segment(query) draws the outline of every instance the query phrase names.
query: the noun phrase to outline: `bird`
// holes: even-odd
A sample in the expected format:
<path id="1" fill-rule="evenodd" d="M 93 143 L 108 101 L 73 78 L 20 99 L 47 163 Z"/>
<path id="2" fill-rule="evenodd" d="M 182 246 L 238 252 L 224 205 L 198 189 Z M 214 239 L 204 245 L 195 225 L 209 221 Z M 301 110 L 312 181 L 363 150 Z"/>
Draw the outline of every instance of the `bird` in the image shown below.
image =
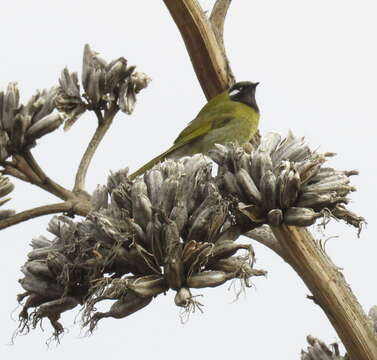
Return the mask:
<path id="1" fill-rule="evenodd" d="M 130 176 L 131 180 L 135 178 L 151 168 L 156 164 L 166 159 L 178 159 L 187 156 L 191 156 L 198 153 L 206 154 L 213 148 L 215 144 L 225 144 L 231 142 L 236 142 L 241 145 L 250 141 L 253 136 L 257 131 L 260 117 L 260 112 L 256 102 L 255 93 L 258 82 L 241 81 L 236 83 L 228 89 L 214 97 L 202 108 L 198 114 L 179 135 L 169 149 L 151 160 L 131 175 Z"/>

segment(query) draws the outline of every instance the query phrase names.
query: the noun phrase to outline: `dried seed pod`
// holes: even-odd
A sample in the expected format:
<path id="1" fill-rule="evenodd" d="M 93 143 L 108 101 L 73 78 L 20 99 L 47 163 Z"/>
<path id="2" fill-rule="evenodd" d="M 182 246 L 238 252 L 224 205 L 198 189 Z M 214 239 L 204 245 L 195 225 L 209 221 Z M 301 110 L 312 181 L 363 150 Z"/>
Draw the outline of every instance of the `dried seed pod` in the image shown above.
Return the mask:
<path id="1" fill-rule="evenodd" d="M 215 287 L 221 285 L 226 282 L 226 281 L 235 277 L 235 274 L 227 274 L 222 271 L 206 271 L 194 274 L 188 277 L 186 281 L 186 285 L 190 288 L 196 288 Z"/>
<path id="2" fill-rule="evenodd" d="M 218 231 L 224 223 L 226 215 L 226 206 L 222 205 L 215 205 L 204 209 L 201 213 L 197 215 L 193 223 L 187 236 L 186 241 L 195 240 L 203 242 L 211 242 Z"/>
<path id="3" fill-rule="evenodd" d="M 52 245 L 52 241 L 49 240 L 45 237 L 42 235 L 32 239 L 30 246 L 34 249 L 43 248 L 48 247 Z"/>
<path id="4" fill-rule="evenodd" d="M 152 205 L 148 197 L 142 194 L 136 197 L 133 197 L 132 206 L 133 204 L 132 210 L 133 216 L 136 223 L 140 224 L 143 229 L 146 230 L 147 225 L 152 219 Z"/>
<path id="5" fill-rule="evenodd" d="M 309 226 L 315 223 L 316 219 L 323 216 L 322 214 L 318 213 L 317 213 L 311 209 L 307 208 L 295 207 L 289 207 L 284 214 L 284 223 L 287 225 L 299 226 L 303 226 L 304 227 Z"/>
<path id="6" fill-rule="evenodd" d="M 273 153 L 281 142 L 281 138 L 280 134 L 271 132 L 269 133 L 268 133 L 262 137 L 261 142 L 258 148 L 258 152 L 265 152 L 269 154 Z"/>
<path id="7" fill-rule="evenodd" d="M 138 268 L 141 273 L 148 274 L 152 273 L 155 274 L 160 274 L 161 270 L 156 260 L 156 259 L 152 253 L 150 253 L 140 245 L 136 243 L 134 243 L 132 248 L 131 248 L 129 252 L 129 256 L 132 256 L 136 262 L 135 264 L 136 268 Z M 136 252 L 135 254 L 134 250 L 135 248 Z"/>
<path id="8" fill-rule="evenodd" d="M 220 233 L 213 242 L 215 243 L 227 240 L 234 241 L 238 239 L 241 234 L 241 231 L 239 227 L 235 225 L 233 226 L 231 226 L 225 230 Z"/>
<path id="9" fill-rule="evenodd" d="M 256 151 L 252 153 L 251 160 L 251 171 L 250 175 L 251 175 L 255 185 L 259 188 L 260 186 L 260 181 L 263 174 L 263 170 L 264 166 L 263 167 L 263 162 L 265 159 L 265 153 L 263 152 Z"/>
<path id="10" fill-rule="evenodd" d="M 91 200 L 91 205 L 93 210 L 98 210 L 102 208 L 108 208 L 108 191 L 106 185 L 101 185 L 103 186 L 98 185 L 92 195 Z"/>
<path id="11" fill-rule="evenodd" d="M 265 210 L 270 210 L 276 208 L 276 177 L 272 171 L 271 170 L 267 170 L 263 175 L 260 182 L 260 189 L 261 193 L 262 205 Z"/>
<path id="12" fill-rule="evenodd" d="M 179 233 L 181 233 L 188 220 L 188 213 L 187 208 L 185 205 L 182 201 L 178 201 L 176 205 L 173 208 L 170 214 L 169 218 L 176 223 L 178 230 Z"/>
<path id="13" fill-rule="evenodd" d="M 191 303 L 192 295 L 190 289 L 185 287 L 181 287 L 176 293 L 174 300 L 176 306 L 183 307 L 185 308 L 186 307 Z"/>
<path id="14" fill-rule="evenodd" d="M 347 185 L 341 180 L 337 181 L 327 182 L 324 181 L 319 183 L 315 183 L 310 185 L 306 185 L 306 186 L 302 188 L 302 192 L 313 192 L 322 193 L 335 192 L 339 194 L 340 195 L 344 195 L 348 194 L 348 193 L 356 190 L 356 188 L 352 186 L 348 185 Z"/>
<path id="15" fill-rule="evenodd" d="M 50 252 L 51 252 L 59 249 L 55 246 L 51 246 L 49 247 L 40 248 L 30 251 L 27 255 L 28 259 L 31 260 L 46 259 Z"/>
<path id="16" fill-rule="evenodd" d="M 34 261 L 29 261 L 24 264 L 21 268 L 21 271 L 26 274 L 29 272 L 35 276 L 50 279 L 54 279 L 55 277 L 53 273 L 50 270 L 48 266 L 45 261 L 41 260 L 32 260 Z"/>
<path id="17" fill-rule="evenodd" d="M 133 200 L 138 197 L 138 196 L 143 195 L 148 197 L 148 191 L 147 186 L 143 180 L 143 178 L 141 177 L 137 177 L 139 178 L 136 178 L 132 185 L 131 193 L 132 199 Z"/>
<path id="18" fill-rule="evenodd" d="M 64 118 L 62 114 L 58 113 L 54 113 L 56 114 L 51 114 L 46 116 L 27 129 L 26 135 L 30 142 L 41 137 L 55 130 L 64 122 Z"/>
<path id="19" fill-rule="evenodd" d="M 207 263 L 210 258 L 212 254 L 213 248 L 213 244 L 205 242 L 203 243 L 192 240 L 188 243 L 184 244 L 186 245 L 183 252 L 182 256 L 184 267 L 185 274 L 189 276 L 196 271 L 200 271 L 201 267 Z"/>
<path id="20" fill-rule="evenodd" d="M 253 180 L 249 174 L 245 169 L 241 169 L 237 172 L 236 177 L 237 181 L 239 185 L 243 191 L 246 196 L 246 200 L 249 204 L 250 203 L 258 205 L 261 205 L 262 201 L 261 194 L 255 184 Z"/>
<path id="21" fill-rule="evenodd" d="M 121 110 L 122 111 L 129 115 L 133 112 L 136 102 L 136 94 L 134 85 L 129 81 L 125 81 L 121 86 L 119 91 L 118 100 L 117 104 Z"/>
<path id="22" fill-rule="evenodd" d="M 114 88 L 118 85 L 123 81 L 125 80 L 128 74 L 127 69 L 127 61 L 125 58 L 121 57 L 117 59 L 107 71 L 105 77 L 105 86 L 106 90 L 105 91 L 109 93 L 113 92 Z"/>
<path id="23" fill-rule="evenodd" d="M 216 163 L 220 165 L 224 164 L 227 160 L 228 159 L 229 151 L 227 147 L 221 144 L 215 144 L 213 149 L 210 150 L 208 154 L 211 159 Z"/>
<path id="24" fill-rule="evenodd" d="M 322 165 L 324 161 L 326 161 L 325 157 L 319 155 L 314 158 L 315 159 L 309 159 L 298 163 L 297 162 L 295 166 L 299 174 L 301 180 L 301 184 L 304 184 L 314 179 L 318 174 L 321 170 L 321 165 Z"/>
<path id="25" fill-rule="evenodd" d="M 253 276 L 265 276 L 268 272 L 263 270 L 254 269 L 248 260 L 243 257 L 229 257 L 231 258 L 221 259 L 208 265 L 207 268 L 213 270 L 222 271 L 229 274 L 235 274 L 235 277 L 245 279 L 249 278 Z"/>
<path id="26" fill-rule="evenodd" d="M 31 308 L 37 307 L 46 302 L 50 300 L 52 300 L 45 296 L 40 294 L 32 293 L 29 296 L 28 293 L 22 294 L 23 297 L 28 296 L 26 301 L 20 313 L 19 312 L 19 317 L 24 319 L 28 319 L 29 315 L 28 314 L 28 310 Z"/>
<path id="27" fill-rule="evenodd" d="M 160 189 L 159 194 L 159 203 L 158 208 L 162 211 L 167 215 L 171 213 L 173 207 L 176 202 L 176 198 L 179 185 L 179 181 L 175 178 L 168 178 L 166 179 L 165 179 Z"/>
<path id="28" fill-rule="evenodd" d="M 279 181 L 278 189 L 279 193 L 280 206 L 283 210 L 295 204 L 301 184 L 300 179 L 298 172 L 294 170 L 290 170 L 289 172 L 286 172 L 282 183 Z"/>
<path id="29" fill-rule="evenodd" d="M 157 261 L 158 265 L 162 266 L 164 264 L 165 254 L 165 241 L 163 237 L 162 225 L 157 216 L 155 216 L 153 223 L 153 227 L 148 231 L 148 227 L 147 230 L 147 236 L 151 243 L 152 252 Z"/>
<path id="30" fill-rule="evenodd" d="M 100 319 L 108 317 L 112 317 L 118 319 L 123 318 L 132 314 L 148 305 L 152 300 L 154 298 L 141 297 L 131 291 L 129 291 L 112 305 L 109 311 L 104 313 L 100 312 L 95 313 L 92 317 L 87 323 L 90 323 L 90 331 L 93 331 L 97 324 Z"/>
<path id="31" fill-rule="evenodd" d="M 257 224 L 266 221 L 265 212 L 259 207 L 255 205 L 246 205 L 240 202 L 238 205 L 238 210 L 244 215 L 252 221 L 252 222 Z"/>
<path id="32" fill-rule="evenodd" d="M 306 192 L 301 194 L 296 203 L 296 207 L 317 208 L 322 208 L 329 207 L 335 204 L 340 203 L 347 203 L 347 199 L 343 197 L 338 197 L 336 193 L 337 192 L 322 193 L 310 192 Z"/>
<path id="33" fill-rule="evenodd" d="M 231 194 L 242 198 L 242 194 L 243 194 L 241 189 L 237 182 L 236 176 L 232 173 L 230 171 L 226 170 L 224 174 L 222 175 L 222 179 L 224 183 L 226 190 Z"/>
<path id="34" fill-rule="evenodd" d="M 163 177 L 160 171 L 155 168 L 152 168 L 152 169 L 145 172 L 144 175 L 144 181 L 147 186 L 148 192 L 148 196 L 152 204 L 152 206 L 157 207 L 158 205 L 159 192 L 161 188 L 163 181 Z"/>
<path id="35" fill-rule="evenodd" d="M 69 296 L 65 296 L 67 297 L 60 298 L 56 300 L 49 301 L 40 305 L 36 313 L 36 315 L 38 318 L 54 316 L 55 315 L 60 315 L 62 312 L 73 309 L 75 307 L 79 304 L 79 302 L 76 298 Z"/>
<path id="36" fill-rule="evenodd" d="M 164 268 L 164 276 L 170 288 L 176 290 L 182 287 L 184 279 L 184 269 L 182 259 L 182 244 L 177 244 L 173 246 L 170 246 L 165 263 Z"/>
<path id="37" fill-rule="evenodd" d="M 55 276 L 59 276 L 62 272 L 64 268 L 69 266 L 71 264 L 70 263 L 65 255 L 60 252 L 56 251 L 49 251 L 46 261 L 46 263 L 51 273 L 55 275 Z"/>
<path id="38" fill-rule="evenodd" d="M 230 240 L 225 240 L 227 241 L 217 242 L 216 243 L 213 249 L 211 259 L 210 258 L 211 263 L 219 259 L 227 258 L 235 254 L 238 250 L 243 249 L 248 250 L 251 254 L 252 250 L 252 249 L 251 245 L 247 244 L 242 244 L 236 243 Z"/>
<path id="39" fill-rule="evenodd" d="M 64 292 L 64 288 L 55 282 L 57 281 L 49 281 L 36 276 L 28 272 L 26 276 L 18 281 L 24 289 L 33 293 L 37 293 L 48 297 L 59 298 Z"/>
<path id="40" fill-rule="evenodd" d="M 268 223 L 273 226 L 279 226 L 283 221 L 283 213 L 281 209 L 273 209 L 269 211 L 267 215 Z"/>
<path id="41" fill-rule="evenodd" d="M 142 276 L 131 279 L 126 279 L 126 287 L 136 293 L 137 295 L 146 298 L 153 297 L 159 295 L 159 294 L 168 291 L 169 287 L 164 277 L 156 275 L 148 275 L 146 276 Z"/>
<path id="42" fill-rule="evenodd" d="M 132 215 L 132 203 L 130 194 L 127 193 L 124 186 L 119 186 L 118 188 L 114 189 L 111 193 L 111 200 L 115 202 L 117 206 L 121 209 L 127 210 L 129 213 L 131 217 Z"/>

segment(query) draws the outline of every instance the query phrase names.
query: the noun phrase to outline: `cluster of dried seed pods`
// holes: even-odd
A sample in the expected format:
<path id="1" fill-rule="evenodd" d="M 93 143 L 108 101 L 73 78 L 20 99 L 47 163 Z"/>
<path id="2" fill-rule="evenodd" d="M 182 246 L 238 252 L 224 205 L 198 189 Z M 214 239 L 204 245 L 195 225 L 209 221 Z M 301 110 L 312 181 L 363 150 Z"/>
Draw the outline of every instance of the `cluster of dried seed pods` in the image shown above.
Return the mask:
<path id="1" fill-rule="evenodd" d="M 171 289 L 176 291 L 175 304 L 186 309 L 192 309 L 199 305 L 190 289 L 219 286 L 228 280 L 238 278 L 247 286 L 249 277 L 263 275 L 266 271 L 253 269 L 253 251 L 251 246 L 234 242 L 242 233 L 265 223 L 276 226 L 282 223 L 298 226 L 310 226 L 325 210 L 359 227 L 361 219 L 346 210 L 347 196 L 354 188 L 349 185 L 349 176 L 356 173 L 321 167 L 330 154 L 321 155 L 311 151 L 304 142 L 291 134 L 283 141 L 278 134 L 268 134 L 262 140 L 260 146 L 250 153 L 235 145 L 219 145 L 209 154 L 218 165 L 217 175 L 213 176 L 211 164 L 207 158 L 200 154 L 176 161 L 168 160 L 157 165 L 142 176 L 130 181 L 127 169 L 111 174 L 106 186 L 99 186 L 92 196 L 92 212 L 80 223 L 65 217 L 53 218 L 47 229 L 56 236 L 52 242 L 42 237 L 32 240 L 33 251 L 28 254 L 28 260 L 22 269 L 25 276 L 20 282 L 26 293 L 20 295 L 19 300 L 27 298 L 21 314 L 21 330 L 34 326 L 44 317 L 49 317 L 57 335 L 63 330 L 58 321 L 61 312 L 80 304 L 84 306 L 83 321 L 92 331 L 99 320 L 105 317 L 123 318 L 148 305 L 154 297 Z M 95 306 L 100 300 L 115 300 L 108 312 L 96 312 Z M 29 316 L 28 308 L 38 308 Z"/>
<path id="2" fill-rule="evenodd" d="M 226 193 L 232 195 L 237 199 L 239 211 L 249 219 L 255 227 L 265 223 L 276 226 L 282 223 L 295 226 L 311 226 L 327 210 L 336 214 L 345 211 L 344 204 L 348 203 L 348 194 L 356 189 L 348 183 L 350 183 L 349 177 L 358 173 L 355 171 L 338 171 L 332 168 L 322 166 L 327 158 L 334 155 L 333 153 L 321 154 L 311 151 L 302 138 L 294 137 L 291 133 L 283 140 L 278 133 L 269 133 L 263 137 L 259 146 L 250 153 L 245 152 L 241 147 L 216 145 L 216 149 L 211 152 L 211 156 L 219 166 L 218 180 L 220 188 Z M 357 218 L 353 225 L 359 225 L 363 218 Z"/>
<path id="3" fill-rule="evenodd" d="M 175 299 L 175 304 L 186 309 L 196 305 L 190 289 L 219 286 L 228 280 L 238 278 L 247 287 L 249 277 L 264 275 L 266 271 L 253 269 L 253 251 L 250 245 L 235 243 L 240 234 L 228 207 L 229 203 L 220 194 L 211 172 L 211 164 L 203 155 L 198 155 L 179 161 L 167 161 L 155 167 L 134 181 L 129 181 L 126 170 L 110 175 L 107 186 L 99 186 L 92 196 L 93 212 L 82 222 L 75 222 L 65 217 L 53 218 L 47 229 L 57 237 L 52 241 L 40 237 L 32 241 L 33 250 L 28 255 L 28 260 L 22 269 L 25 277 L 19 281 L 26 292 L 20 298 L 27 297 L 21 316 L 23 330 L 27 324 L 35 326 L 42 317 L 49 317 L 57 335 L 62 331 L 62 326 L 57 322 L 61 312 L 67 310 L 80 303 L 84 305 L 84 322 L 92 330 L 102 317 L 122 318 L 149 304 L 154 297 L 171 289 L 177 292 Z M 104 299 L 116 300 L 108 312 L 95 314 L 95 304 Z M 29 317 L 28 312 L 29 307 L 38 307 Z M 243 254 L 235 254 L 242 249 Z"/>
<path id="4" fill-rule="evenodd" d="M 14 188 L 14 186 L 9 180 L 7 177 L 0 175 L 0 207 L 6 203 L 11 199 L 9 197 L 5 199 L 5 195 L 6 196 L 12 192 Z M 0 220 L 7 218 L 15 214 L 15 210 L 3 209 L 1 210 L 0 211 Z"/>
<path id="5" fill-rule="evenodd" d="M 54 112 L 55 106 L 54 100 L 57 93 L 57 87 L 53 87 L 49 90 L 37 91 L 25 105 L 20 104 L 20 98 L 17 84 L 13 82 L 9 84 L 5 92 L 0 91 L 0 162 L 6 160 L 9 156 L 20 153 L 24 150 L 35 146 L 35 140 L 57 129 L 62 123 L 64 119 L 62 114 Z"/>
<path id="6" fill-rule="evenodd" d="M 65 124 L 66 129 L 72 125 L 85 110 L 102 110 L 111 108 L 114 105 L 127 114 L 131 114 L 134 108 L 136 101 L 136 95 L 139 91 L 148 86 L 150 79 L 145 73 L 135 72 L 135 66 L 127 66 L 127 60 L 121 57 L 108 63 L 95 52 L 89 45 L 85 45 L 84 50 L 82 72 L 81 80 L 85 93 L 82 98 L 80 92 L 80 88 L 77 73 L 70 73 L 67 68 L 64 69 L 59 80 L 60 85 L 58 95 L 56 99 L 57 108 L 67 115 L 68 119 Z"/>

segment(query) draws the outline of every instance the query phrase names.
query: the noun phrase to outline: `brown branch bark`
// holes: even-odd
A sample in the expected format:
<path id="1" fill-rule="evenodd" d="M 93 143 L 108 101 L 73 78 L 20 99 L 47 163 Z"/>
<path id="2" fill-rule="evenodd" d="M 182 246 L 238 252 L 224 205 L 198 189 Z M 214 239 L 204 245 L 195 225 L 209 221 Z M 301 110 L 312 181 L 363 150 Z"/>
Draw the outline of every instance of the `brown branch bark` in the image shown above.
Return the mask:
<path id="1" fill-rule="evenodd" d="M 282 247 L 286 261 L 292 266 L 305 283 L 313 295 L 313 300 L 323 309 L 347 350 L 350 359 L 359 360 L 377 360 L 377 338 L 363 310 L 345 280 L 342 274 L 329 259 L 320 249 L 308 231 L 304 228 L 299 228 L 282 225 L 278 227 L 272 227 L 272 231 Z"/>
<path id="2" fill-rule="evenodd" d="M 39 207 L 27 210 L 19 213 L 7 218 L 0 221 L 0 230 L 19 223 L 41 216 L 51 214 L 71 211 L 74 205 L 70 202 L 61 202 L 63 203 L 58 203 Z"/>
<path id="3" fill-rule="evenodd" d="M 196 0 L 163 0 L 169 10 L 177 26 L 180 31 L 198 79 L 207 99 L 210 99 L 226 89 L 231 85 L 233 80 L 229 71 L 229 66 L 211 25 L 199 4 Z M 219 18 L 219 12 L 216 18 Z M 222 22 L 217 20 L 218 24 Z"/>

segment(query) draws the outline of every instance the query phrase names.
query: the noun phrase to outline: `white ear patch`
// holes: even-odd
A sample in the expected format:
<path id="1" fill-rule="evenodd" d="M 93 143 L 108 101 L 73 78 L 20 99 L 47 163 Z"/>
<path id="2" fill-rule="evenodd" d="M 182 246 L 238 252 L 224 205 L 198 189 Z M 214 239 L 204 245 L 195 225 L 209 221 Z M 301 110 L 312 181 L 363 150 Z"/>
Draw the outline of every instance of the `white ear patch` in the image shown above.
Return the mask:
<path id="1" fill-rule="evenodd" d="M 241 91 L 238 89 L 233 89 L 233 90 L 229 92 L 229 96 L 233 96 L 239 93 Z"/>

